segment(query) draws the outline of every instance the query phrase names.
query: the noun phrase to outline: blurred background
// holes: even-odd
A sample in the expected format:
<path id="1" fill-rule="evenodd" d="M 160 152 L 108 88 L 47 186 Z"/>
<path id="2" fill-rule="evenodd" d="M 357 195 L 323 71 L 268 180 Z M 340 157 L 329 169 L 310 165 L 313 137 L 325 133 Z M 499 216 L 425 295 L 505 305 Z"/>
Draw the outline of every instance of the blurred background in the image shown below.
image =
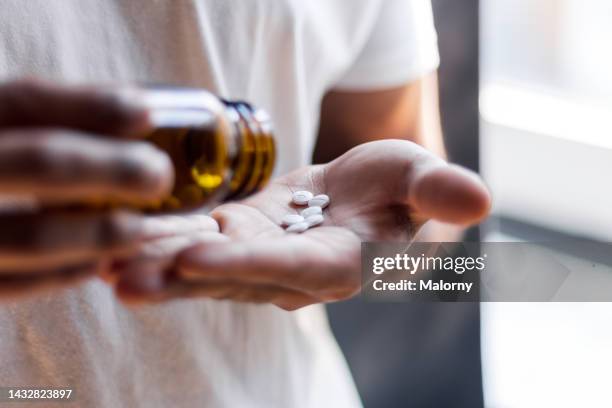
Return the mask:
<path id="1" fill-rule="evenodd" d="M 537 242 L 583 266 L 576 271 L 586 282 L 600 262 L 612 267 L 610 260 L 594 259 L 587 253 L 578 253 L 568 241 L 612 241 L 612 194 L 609 178 L 612 174 L 612 55 L 609 44 L 612 39 L 612 1 L 604 0 L 433 0 L 441 57 L 440 79 L 443 126 L 451 160 L 481 172 L 493 192 L 494 204 L 493 216 L 478 230 L 469 231 L 465 240 Z M 366 407 L 610 407 L 609 372 L 612 362 L 612 304 L 592 303 L 374 304 L 356 300 L 329 306 L 331 323 L 352 369 Z"/>
<path id="2" fill-rule="evenodd" d="M 495 216 L 483 227 L 482 239 L 488 241 L 520 241 L 539 242 L 555 253 L 558 258 L 570 260 L 578 265 L 573 271 L 588 293 L 595 293 L 600 271 L 611 268 L 610 256 L 602 260 L 576 250 L 569 242 L 573 240 L 610 242 L 612 235 L 612 192 L 608 181 L 612 171 L 612 57 L 609 44 L 612 39 L 612 2 L 608 0 L 481 0 L 480 24 L 481 74 L 480 105 L 481 121 L 480 144 L 481 171 L 493 192 Z M 612 366 L 612 303 L 482 303 L 481 308 L 481 343 L 484 399 L 487 407 L 610 407 L 609 371 Z M 604 279 L 612 282 L 612 274 Z"/>

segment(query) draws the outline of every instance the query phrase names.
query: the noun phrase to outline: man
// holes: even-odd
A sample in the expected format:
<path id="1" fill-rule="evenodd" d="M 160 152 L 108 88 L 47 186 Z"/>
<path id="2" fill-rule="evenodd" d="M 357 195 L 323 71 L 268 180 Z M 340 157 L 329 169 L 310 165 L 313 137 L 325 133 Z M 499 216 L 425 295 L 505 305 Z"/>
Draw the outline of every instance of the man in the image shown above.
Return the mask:
<path id="1" fill-rule="evenodd" d="M 0 5 L 0 72 L 6 83 L 0 88 L 0 192 L 7 195 L 25 194 L 36 199 L 30 207 L 8 203 L 4 212 L 0 263 L 6 300 L 0 310 L 0 386 L 72 387 L 80 406 L 173 407 L 358 407 L 359 399 L 329 329 L 320 303 L 343 299 L 359 291 L 359 242 L 371 240 L 409 240 L 430 218 L 457 224 L 475 223 L 487 214 L 490 197 L 476 176 L 436 158 L 444 154 L 437 114 L 435 69 L 438 62 L 430 5 L 422 0 L 355 0 L 271 1 L 213 0 L 189 1 L 9 0 Z M 210 216 L 144 218 L 125 213 L 91 214 L 39 210 L 53 204 L 74 201 L 94 193 L 131 197 L 144 194 L 157 197 L 168 191 L 171 174 L 167 157 L 140 142 L 124 138 L 147 127 L 147 111 L 131 100 L 81 84 L 136 83 L 166 83 L 205 88 L 226 98 L 248 100 L 268 110 L 276 122 L 279 152 L 276 180 L 265 191 L 244 201 L 220 206 Z M 285 213 L 291 186 L 328 194 L 332 199 L 325 224 L 300 235 L 285 235 L 275 221 Z M 25 76 L 81 85 L 74 87 L 13 79 Z M 115 289 L 94 278 L 72 286 L 67 283 L 100 272 Z M 43 285 L 49 289 L 41 294 L 24 297 Z M 329 164 L 308 166 L 313 152 L 317 161 Z M 116 298 L 139 305 L 124 307 Z"/>

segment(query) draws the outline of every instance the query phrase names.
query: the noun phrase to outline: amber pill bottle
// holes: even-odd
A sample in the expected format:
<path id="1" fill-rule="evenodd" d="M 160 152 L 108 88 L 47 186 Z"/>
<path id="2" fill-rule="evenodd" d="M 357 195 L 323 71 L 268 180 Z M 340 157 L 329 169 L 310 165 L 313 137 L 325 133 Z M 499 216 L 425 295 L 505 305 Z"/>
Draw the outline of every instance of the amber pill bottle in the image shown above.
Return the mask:
<path id="1" fill-rule="evenodd" d="M 270 179 L 275 165 L 276 152 L 271 119 L 263 110 L 255 108 L 246 102 L 224 100 L 204 90 L 175 88 L 150 88 L 142 91 L 141 97 L 148 108 L 153 130 L 144 138 L 169 155 L 174 165 L 175 181 L 171 195 L 157 202 L 140 205 L 141 209 L 151 212 L 181 210 L 199 208 L 210 208 L 223 202 L 244 198 L 262 189 Z"/>

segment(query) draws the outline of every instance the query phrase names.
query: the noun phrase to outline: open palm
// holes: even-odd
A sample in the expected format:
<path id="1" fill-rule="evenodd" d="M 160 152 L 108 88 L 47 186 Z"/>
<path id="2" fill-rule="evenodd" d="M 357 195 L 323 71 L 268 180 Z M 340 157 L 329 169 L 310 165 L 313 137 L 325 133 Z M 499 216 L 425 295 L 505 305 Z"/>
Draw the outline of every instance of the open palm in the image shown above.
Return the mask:
<path id="1" fill-rule="evenodd" d="M 423 223 L 430 219 L 460 224 L 475 223 L 487 214 L 490 196 L 475 174 L 446 163 L 411 142 L 396 140 L 385 140 L 357 146 L 330 164 L 304 167 L 277 179 L 261 192 L 245 201 L 221 205 L 210 214 L 217 224 L 205 219 L 205 226 L 189 239 L 180 236 L 164 239 L 181 243 L 166 251 L 148 251 L 162 255 L 144 257 L 122 264 L 117 271 L 120 277 L 118 293 L 127 299 L 164 299 L 177 296 L 201 296 L 242 301 L 274 303 L 286 309 L 293 309 L 313 303 L 343 299 L 357 293 L 360 287 L 360 244 L 364 241 L 410 241 Z M 331 197 L 331 205 L 324 210 L 325 223 L 300 234 L 285 233 L 280 221 L 285 214 L 300 211 L 291 202 L 292 192 L 306 189 L 316 194 L 325 193 Z"/>

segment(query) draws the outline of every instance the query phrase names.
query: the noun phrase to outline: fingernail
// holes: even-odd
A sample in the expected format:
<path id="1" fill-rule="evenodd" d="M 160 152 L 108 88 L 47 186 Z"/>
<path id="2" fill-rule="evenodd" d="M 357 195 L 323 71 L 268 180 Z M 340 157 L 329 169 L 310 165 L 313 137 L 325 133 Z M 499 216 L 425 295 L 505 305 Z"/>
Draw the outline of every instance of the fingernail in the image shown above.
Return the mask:
<path id="1" fill-rule="evenodd" d="M 148 107 L 142 91 L 136 88 L 129 87 L 127 88 L 121 88 L 113 91 L 113 95 L 116 99 L 119 104 L 124 108 L 129 111 L 133 111 L 137 113 L 145 112 L 149 110 L 149 105 Z"/>
<path id="2" fill-rule="evenodd" d="M 130 125 L 129 129 L 126 129 L 126 135 L 131 136 L 140 137 L 144 135 L 147 131 L 153 127 L 151 120 L 150 107 L 147 103 L 142 90 L 135 88 L 124 88 L 112 91 L 112 95 L 120 109 L 128 115 L 131 119 Z"/>
<path id="3" fill-rule="evenodd" d="M 122 160 L 118 160 L 117 166 L 115 169 L 115 175 L 116 179 L 125 185 L 132 185 L 138 190 L 139 198 L 146 200 L 150 199 L 154 200 L 169 194 L 174 184 L 174 168 L 171 160 L 168 155 L 148 143 L 142 142 L 132 142 L 125 145 L 121 153 Z"/>

